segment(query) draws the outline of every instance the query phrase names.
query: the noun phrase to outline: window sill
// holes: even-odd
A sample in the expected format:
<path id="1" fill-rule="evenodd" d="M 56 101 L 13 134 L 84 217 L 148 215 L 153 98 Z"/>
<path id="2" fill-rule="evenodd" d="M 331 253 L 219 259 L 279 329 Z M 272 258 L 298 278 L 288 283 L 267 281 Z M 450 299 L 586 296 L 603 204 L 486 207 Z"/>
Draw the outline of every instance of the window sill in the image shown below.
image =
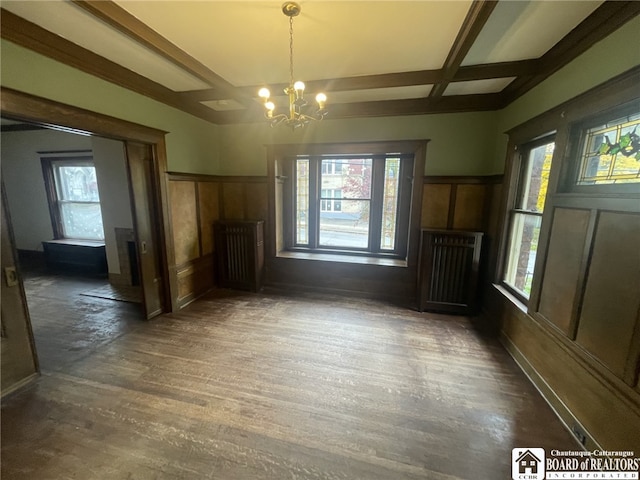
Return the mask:
<path id="1" fill-rule="evenodd" d="M 497 284 L 493 284 L 493 287 L 511 302 L 511 303 L 525 314 L 529 313 L 528 312 L 528 306 L 524 303 L 507 289 L 501 285 Z"/>
<path id="2" fill-rule="evenodd" d="M 63 238 L 65 239 L 61 239 L 49 240 L 42 243 L 61 245 L 67 245 L 85 247 L 104 247 L 105 245 L 104 240 L 89 240 L 79 239 Z"/>
<path id="3" fill-rule="evenodd" d="M 345 263 L 367 265 L 389 266 L 394 267 L 408 267 L 406 260 L 373 257 L 354 255 L 340 255 L 321 253 L 298 252 L 288 251 L 282 251 L 276 254 L 276 258 L 283 258 L 303 260 L 308 260 L 328 262 L 339 263 Z"/>

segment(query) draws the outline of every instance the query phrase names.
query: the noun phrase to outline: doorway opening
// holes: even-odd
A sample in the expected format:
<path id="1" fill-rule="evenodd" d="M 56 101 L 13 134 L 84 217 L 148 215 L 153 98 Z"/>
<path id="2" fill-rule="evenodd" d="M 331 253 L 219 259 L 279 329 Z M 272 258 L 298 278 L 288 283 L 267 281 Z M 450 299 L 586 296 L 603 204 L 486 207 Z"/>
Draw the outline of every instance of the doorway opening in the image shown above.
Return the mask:
<path id="1" fill-rule="evenodd" d="M 144 317 L 133 220 L 132 206 L 124 143 L 120 141 L 71 133 L 2 117 L 0 121 L 2 133 L 2 173 L 19 269 L 22 278 L 36 346 L 42 366 L 48 370 L 61 370 L 96 347 L 107 342 L 136 325 Z"/>
<path id="2" fill-rule="evenodd" d="M 166 170 L 164 132 L 9 89 L 2 88 L 2 116 L 12 120 L 7 122 L 7 130 L 37 129 L 47 132 L 80 134 L 85 142 L 106 143 L 119 150 L 123 160 L 120 178 L 125 178 L 116 193 L 101 192 L 107 203 L 120 200 L 119 213 L 128 212 L 132 220 L 127 224 L 115 222 L 105 231 L 105 256 L 116 257 L 116 262 L 109 262 L 105 275 L 85 275 L 76 271 L 70 275 L 51 270 L 43 249 L 37 248 L 44 240 L 30 234 L 28 229 L 38 223 L 16 211 L 15 202 L 5 196 L 3 214 L 7 220 L 13 261 L 25 274 L 26 286 L 33 301 L 28 302 L 18 275 L 19 288 L 16 292 L 16 312 L 22 304 L 23 311 L 13 316 L 3 310 L 3 317 L 19 319 L 27 328 L 22 329 L 33 346 L 39 349 L 43 367 L 49 368 L 46 358 L 60 357 L 61 345 L 53 341 L 52 331 L 63 331 L 62 343 L 67 349 L 54 368 L 63 368 L 65 364 L 81 357 L 97 344 L 106 342 L 120 331 L 140 325 L 140 319 L 149 318 L 173 310 L 166 254 L 166 239 L 170 236 L 163 218 L 163 205 L 167 204 L 166 189 L 162 175 Z M 40 336 L 49 342 L 50 347 L 41 346 L 39 341 L 35 342 L 28 310 L 36 321 L 35 314 L 49 320 L 58 320 L 58 326 L 42 328 Z M 109 298 L 98 291 L 123 285 L 139 291 L 138 300 Z M 24 188 L 31 180 L 9 184 L 11 176 L 6 174 L 5 151 L 3 151 L 3 191 Z M 37 150 L 48 155 L 55 151 L 93 150 L 59 145 L 53 148 L 43 147 Z M 27 225 L 27 230 L 14 234 L 14 222 Z M 124 241 L 119 247 L 115 239 L 117 226 Z M 12 271 L 12 265 L 3 261 L 3 271 Z M 17 335 L 2 341 L 21 343 Z M 34 180 L 43 182 L 42 167 Z M 31 348 L 36 369 L 38 364 L 35 350 Z M 54 229 L 49 204 L 49 227 Z M 31 248 L 23 249 L 23 241 L 31 242 Z M 27 196 L 26 202 L 33 202 L 37 195 Z M 38 338 L 38 327 L 34 320 L 33 325 Z M 114 181 L 109 172 L 108 181 Z M 20 376 L 27 378 L 27 371 Z"/>

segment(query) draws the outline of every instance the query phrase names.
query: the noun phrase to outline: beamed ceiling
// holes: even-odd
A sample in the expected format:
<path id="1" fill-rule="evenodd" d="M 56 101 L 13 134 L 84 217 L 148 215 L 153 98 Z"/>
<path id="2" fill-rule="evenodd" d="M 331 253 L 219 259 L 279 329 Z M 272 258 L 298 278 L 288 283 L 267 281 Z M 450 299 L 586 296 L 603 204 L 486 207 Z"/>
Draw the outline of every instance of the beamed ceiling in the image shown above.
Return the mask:
<path id="1" fill-rule="evenodd" d="M 353 1 L 301 0 L 302 13 L 294 19 L 294 44 L 295 78 L 305 81 L 311 99 L 320 90 L 328 95 L 329 118 L 344 118 L 490 110 L 503 108 L 603 38 L 640 13 L 640 1 Z M 269 86 L 272 92 L 281 92 L 289 79 L 289 23 L 281 11 L 282 1 L 121 1 L 1 1 L 1 35 L 5 39 L 209 121 L 220 124 L 262 121 L 264 110 L 256 94 L 260 86 Z M 286 100 L 282 95 L 275 102 L 282 107 Z"/>

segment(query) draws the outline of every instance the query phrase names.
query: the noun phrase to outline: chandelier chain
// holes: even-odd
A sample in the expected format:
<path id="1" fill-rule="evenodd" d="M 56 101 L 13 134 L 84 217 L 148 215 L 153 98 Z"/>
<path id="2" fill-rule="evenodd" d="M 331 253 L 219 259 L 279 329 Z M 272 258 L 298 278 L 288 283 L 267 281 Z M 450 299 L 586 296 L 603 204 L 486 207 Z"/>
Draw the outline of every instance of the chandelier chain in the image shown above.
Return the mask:
<path id="1" fill-rule="evenodd" d="M 290 50 L 290 86 L 292 86 L 294 81 L 293 60 L 293 17 L 289 17 L 290 29 L 289 28 L 290 38 L 289 46 Z"/>

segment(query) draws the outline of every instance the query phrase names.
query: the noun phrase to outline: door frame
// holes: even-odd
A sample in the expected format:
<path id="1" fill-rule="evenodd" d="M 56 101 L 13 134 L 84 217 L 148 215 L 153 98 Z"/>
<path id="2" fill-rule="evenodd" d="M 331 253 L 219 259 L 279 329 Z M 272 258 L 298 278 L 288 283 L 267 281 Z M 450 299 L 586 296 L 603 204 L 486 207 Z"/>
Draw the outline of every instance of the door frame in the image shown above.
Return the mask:
<path id="1" fill-rule="evenodd" d="M 151 146 L 154 187 L 149 191 L 133 191 L 134 195 L 148 197 L 159 213 L 155 227 L 159 235 L 159 246 L 156 250 L 164 284 L 162 302 L 164 306 L 164 313 L 177 311 L 177 279 L 170 276 L 170 266 L 175 263 L 169 212 L 167 167 L 165 136 L 168 132 L 47 99 L 0 86 L 0 113 L 5 116 L 56 129 L 84 135 L 96 135 L 126 142 L 144 143 Z"/>

